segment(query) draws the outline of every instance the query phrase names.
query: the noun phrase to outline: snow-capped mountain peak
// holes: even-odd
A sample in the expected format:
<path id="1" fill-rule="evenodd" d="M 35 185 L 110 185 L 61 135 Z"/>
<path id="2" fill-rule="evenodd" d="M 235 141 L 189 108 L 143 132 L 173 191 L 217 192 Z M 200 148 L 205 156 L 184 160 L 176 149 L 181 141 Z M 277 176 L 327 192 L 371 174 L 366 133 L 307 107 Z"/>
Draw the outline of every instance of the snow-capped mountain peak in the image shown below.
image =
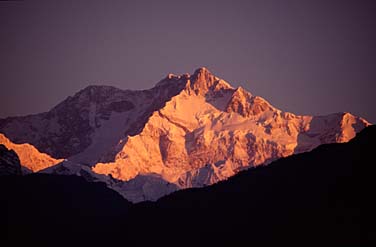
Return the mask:
<path id="1" fill-rule="evenodd" d="M 226 82 L 213 75 L 209 70 L 204 67 L 201 67 L 194 72 L 194 74 L 190 76 L 188 80 L 186 85 L 186 89 L 189 93 L 193 93 L 197 95 L 205 95 L 210 91 L 217 91 L 227 89 L 232 89 L 232 87 Z"/>
<path id="2" fill-rule="evenodd" d="M 309 151 L 323 143 L 345 142 L 370 123 L 348 113 L 338 113 L 325 116 L 301 116 L 282 111 L 272 106 L 263 98 L 253 95 L 242 87 L 234 88 L 228 83 L 212 74 L 208 69 L 203 67 L 196 70 L 192 75 L 187 74 L 179 75 L 169 74 L 150 89 L 139 91 L 123 90 L 106 86 L 89 86 L 59 104 L 48 112 L 30 116 L 0 119 L 0 133 L 4 133 L 4 138 L 0 140 L 5 146 L 27 144 L 35 148 L 34 153 L 37 157 L 51 158 L 44 172 L 63 174 L 75 174 L 93 181 L 102 181 L 132 201 L 154 200 L 165 194 L 178 189 L 209 185 L 232 176 L 241 170 L 268 163 L 276 159 L 297 153 Z"/>

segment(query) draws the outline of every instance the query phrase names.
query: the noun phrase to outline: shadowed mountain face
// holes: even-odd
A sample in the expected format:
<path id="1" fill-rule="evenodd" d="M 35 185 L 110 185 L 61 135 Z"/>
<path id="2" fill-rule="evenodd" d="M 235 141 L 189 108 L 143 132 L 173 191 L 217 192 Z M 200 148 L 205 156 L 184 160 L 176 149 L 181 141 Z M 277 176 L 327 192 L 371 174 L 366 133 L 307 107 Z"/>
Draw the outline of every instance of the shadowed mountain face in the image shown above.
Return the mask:
<path id="1" fill-rule="evenodd" d="M 121 130 L 116 130 L 116 140 L 114 143 L 109 140 L 102 140 L 108 145 L 115 145 L 123 137 L 130 135 L 135 135 L 140 129 L 153 111 L 163 106 L 165 102 L 179 91 L 179 86 L 172 87 L 168 85 L 163 85 L 149 90 L 139 91 L 122 90 L 108 86 L 89 86 L 77 93 L 73 97 L 69 97 L 48 112 L 39 114 L 20 117 L 12 117 L 0 120 L 0 132 L 4 133 L 9 138 L 16 143 L 28 143 L 33 145 L 40 151 L 48 154 L 56 158 L 67 158 L 82 152 L 92 144 L 95 132 L 102 127 L 110 118 L 123 113 L 122 118 L 117 120 L 122 122 Z M 107 126 L 107 128 L 118 127 L 119 126 Z M 112 134 L 108 128 L 108 135 Z"/>
<path id="2" fill-rule="evenodd" d="M 9 175 L 20 175 L 22 174 L 20 161 L 16 153 L 12 150 L 8 150 L 4 145 L 0 144 L 0 176 Z"/>
<path id="3" fill-rule="evenodd" d="M 47 246 L 82 242 L 86 244 L 110 244 L 114 241 L 118 243 L 159 246 L 227 246 L 261 245 L 328 246 L 370 246 L 375 241 L 376 230 L 373 224 L 375 217 L 374 209 L 376 205 L 372 197 L 375 186 L 374 148 L 376 144 L 376 126 L 369 126 L 348 143 L 323 145 L 308 153 L 295 155 L 275 161 L 269 165 L 241 172 L 228 180 L 208 187 L 178 191 L 155 202 L 145 202 L 132 205 L 102 184 L 85 182 L 83 178 L 72 176 L 59 176 L 43 174 L 34 174 L 22 177 L 3 177 L 0 181 L 1 206 L 0 210 L 1 218 L 8 220 L 0 222 L 5 228 L 6 239 L 14 244 L 27 240 L 28 243 L 46 244 Z"/>
<path id="4" fill-rule="evenodd" d="M 176 190 L 210 185 L 228 178 L 245 169 L 267 164 L 276 159 L 298 153 L 309 151 L 322 144 L 349 141 L 361 130 L 370 124 L 365 120 L 349 113 L 336 113 L 325 116 L 301 116 L 279 110 L 260 97 L 253 95 L 242 88 L 233 88 L 230 84 L 214 75 L 207 68 L 199 68 L 191 75 L 186 74 L 179 76 L 170 74 L 150 90 L 136 91 L 122 90 L 105 86 L 90 86 L 68 98 L 48 112 L 29 116 L 4 119 L 0 120 L 0 143 L 14 150 L 19 155 L 21 164 L 34 172 L 84 176 L 91 181 L 102 181 L 132 202 L 155 200 Z"/>

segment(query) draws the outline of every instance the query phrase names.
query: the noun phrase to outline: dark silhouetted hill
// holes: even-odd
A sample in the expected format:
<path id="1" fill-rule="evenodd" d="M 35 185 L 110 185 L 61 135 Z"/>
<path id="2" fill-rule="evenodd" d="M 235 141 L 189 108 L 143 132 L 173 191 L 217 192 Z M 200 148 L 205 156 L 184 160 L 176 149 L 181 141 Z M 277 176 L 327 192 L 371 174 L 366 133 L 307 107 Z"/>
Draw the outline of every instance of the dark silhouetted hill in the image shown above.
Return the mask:
<path id="1" fill-rule="evenodd" d="M 373 196 L 376 181 L 374 177 L 375 169 L 376 126 L 369 126 L 348 143 L 323 145 L 310 152 L 281 159 L 265 167 L 261 167 L 242 172 L 226 181 L 208 187 L 178 191 L 153 203 L 130 204 L 119 195 L 100 184 L 84 182 L 80 177 L 44 175 L 37 174 L 21 177 L 2 177 L 0 181 L 1 205 L 1 219 L 6 218 L 5 227 L 6 239 L 11 243 L 27 240 L 31 243 L 45 244 L 50 247 L 54 244 L 70 244 L 74 247 L 80 240 L 88 244 L 111 244 L 116 241 L 119 246 L 222 246 L 278 245 L 311 246 L 371 246 L 375 241 L 375 205 Z"/>

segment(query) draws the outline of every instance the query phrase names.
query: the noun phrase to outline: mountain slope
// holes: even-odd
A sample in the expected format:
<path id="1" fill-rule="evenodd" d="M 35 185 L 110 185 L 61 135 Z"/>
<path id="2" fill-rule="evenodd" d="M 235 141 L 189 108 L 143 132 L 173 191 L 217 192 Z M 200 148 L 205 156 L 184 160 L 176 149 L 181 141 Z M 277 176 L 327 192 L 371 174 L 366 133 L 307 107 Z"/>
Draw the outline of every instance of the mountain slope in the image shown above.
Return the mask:
<path id="1" fill-rule="evenodd" d="M 194 231 L 196 242 L 206 241 L 214 245 L 234 245 L 242 243 L 255 243 L 263 245 L 269 243 L 285 243 L 301 245 L 331 245 L 335 246 L 354 245 L 368 245 L 376 242 L 376 229 L 372 223 L 375 219 L 374 204 L 371 196 L 376 185 L 373 177 L 375 173 L 373 149 L 376 144 L 376 126 L 371 126 L 363 130 L 351 143 L 323 145 L 311 152 L 292 156 L 274 162 L 268 166 L 244 171 L 228 180 L 209 187 L 187 190 L 176 192 L 157 201 L 155 211 L 149 212 L 153 204 L 141 203 L 138 214 L 150 213 L 145 217 L 150 217 L 150 222 L 156 223 L 149 226 L 151 230 L 162 221 L 167 221 L 163 230 L 168 232 L 177 238 L 182 237 L 188 232 Z M 143 227 L 141 222 L 134 231 L 138 232 Z"/>
<path id="2" fill-rule="evenodd" d="M 63 161 L 63 159 L 55 159 L 47 154 L 39 152 L 34 146 L 27 143 L 20 144 L 16 144 L 12 142 L 6 137 L 0 133 L 0 143 L 8 148 L 13 150 L 18 155 L 21 165 L 29 170 L 33 172 L 37 172 L 44 169 L 57 164 Z"/>
<path id="3" fill-rule="evenodd" d="M 143 125 L 151 113 L 156 109 L 160 108 L 164 103 L 167 100 L 179 90 L 176 85 L 172 86 L 168 83 L 157 86 L 149 90 L 138 91 L 122 90 L 113 87 L 105 86 L 89 86 L 77 93 L 73 97 L 69 97 L 48 112 L 39 114 L 20 117 L 12 117 L 0 120 L 0 132 L 4 134 L 15 143 L 28 143 L 34 146 L 39 150 L 56 158 L 63 158 L 74 157 L 90 148 L 94 151 L 98 150 L 104 153 L 103 149 L 109 149 L 116 145 L 121 138 L 130 135 L 135 135 Z M 85 163 L 90 163 L 91 159 L 99 159 L 97 152 L 91 152 L 89 157 L 76 158 Z M 94 146 L 99 144 L 99 148 Z"/>
<path id="4" fill-rule="evenodd" d="M 4 145 L 0 144 L 0 176 L 9 175 L 20 175 L 22 174 L 20 161 L 17 155 L 14 151 L 7 149 Z"/>
<path id="5" fill-rule="evenodd" d="M 201 68 L 186 80 L 185 88 L 164 105 L 165 106 L 152 114 L 146 123 L 142 131 L 137 135 L 128 137 L 122 149 L 116 156 L 114 162 L 102 162 L 95 165 L 93 171 L 100 174 L 109 175 L 117 179 L 125 181 L 149 174 L 157 174 L 168 183 L 176 184 L 180 188 L 199 187 L 212 184 L 232 176 L 242 169 L 268 163 L 273 160 L 296 153 L 309 151 L 323 143 L 345 142 L 354 137 L 356 133 L 369 124 L 365 121 L 348 113 L 341 113 L 318 117 L 300 116 L 278 110 L 260 97 L 252 95 L 241 88 L 234 89 L 226 82 L 214 76 L 206 68 Z M 141 191 L 139 198 L 123 193 L 128 199 L 134 201 L 144 200 L 145 196 L 154 197 L 145 191 Z"/>
<path id="6" fill-rule="evenodd" d="M 0 215 L 7 220 L 1 222 L 7 229 L 5 238 L 14 245 L 26 238 L 29 243 L 43 244 L 47 246 L 72 243 L 99 244 L 102 240 L 104 245 L 121 242 L 129 245 L 198 246 L 241 246 L 253 244 L 259 246 L 273 246 L 282 244 L 292 246 L 373 246 L 376 240 L 376 230 L 373 223 L 375 218 L 375 203 L 372 197 L 376 184 L 373 177 L 375 173 L 373 149 L 376 144 L 376 126 L 370 126 L 365 129 L 355 138 L 348 143 L 323 145 L 310 152 L 296 155 L 274 161 L 268 166 L 243 171 L 226 181 L 207 187 L 178 191 L 155 202 L 145 202 L 132 205 L 110 190 L 99 184 L 86 182 L 81 178 L 73 176 L 60 176 L 41 174 L 33 174 L 22 177 L 8 177 L 0 180 L 0 191 L 2 203 L 0 203 Z"/>
<path id="7" fill-rule="evenodd" d="M 186 74 L 179 76 L 170 74 L 152 89 L 140 91 L 127 91 L 105 86 L 90 86 L 70 97 L 46 113 L 0 120 L 0 132 L 5 134 L 13 143 L 32 145 L 55 160 L 66 159 L 58 165 L 52 162 L 45 165 L 44 173 L 84 175 L 91 181 L 102 181 L 131 201 L 155 200 L 164 195 L 180 189 L 206 186 L 228 178 L 245 169 L 267 164 L 274 160 L 297 153 L 309 151 L 321 144 L 349 141 L 358 132 L 370 124 L 366 120 L 348 113 L 337 113 L 324 116 L 301 116 L 282 111 L 271 105 L 263 98 L 253 95 L 242 88 L 233 88 L 230 84 L 214 75 L 205 68 L 199 68 L 192 75 Z M 23 153 L 16 150 L 21 158 Z M 158 186 L 158 190 L 149 188 Z"/>

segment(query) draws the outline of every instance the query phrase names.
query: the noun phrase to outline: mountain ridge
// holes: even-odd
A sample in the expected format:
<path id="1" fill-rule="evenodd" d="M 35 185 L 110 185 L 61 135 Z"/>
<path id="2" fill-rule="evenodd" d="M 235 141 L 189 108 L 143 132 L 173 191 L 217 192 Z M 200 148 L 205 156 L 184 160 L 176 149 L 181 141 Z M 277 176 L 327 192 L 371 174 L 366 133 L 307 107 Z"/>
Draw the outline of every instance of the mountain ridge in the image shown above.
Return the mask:
<path id="1" fill-rule="evenodd" d="M 32 174 L 25 176 L 5 176 L 0 181 L 0 189 L 4 203 L 0 203 L 0 213 L 6 220 L 0 222 L 8 230 L 0 232 L 10 244 L 15 245 L 26 240 L 30 243 L 45 244 L 41 246 L 61 245 L 65 246 L 73 241 L 80 243 L 108 244 L 123 241 L 140 245 L 153 244 L 195 246 L 242 246 L 246 243 L 267 246 L 284 243 L 293 246 L 341 245 L 368 246 L 375 242 L 374 211 L 375 202 L 372 198 L 375 181 L 372 176 L 375 172 L 373 150 L 376 138 L 376 126 L 368 126 L 349 142 L 321 145 L 310 152 L 298 154 L 276 160 L 272 164 L 241 172 L 227 180 L 205 188 L 193 188 L 174 192 L 153 202 L 130 203 L 101 183 L 87 183 L 84 178 L 75 176 L 59 176 L 51 174 Z"/>
<path id="2" fill-rule="evenodd" d="M 68 174 L 79 175 L 89 173 L 93 180 L 100 180 L 132 201 L 155 200 L 165 193 L 170 193 L 172 188 L 179 189 L 204 186 L 212 184 L 232 176 L 241 170 L 269 163 L 276 159 L 297 153 L 309 151 L 321 144 L 348 141 L 369 124 L 366 120 L 347 113 L 337 113 L 324 116 L 301 116 L 279 110 L 260 97 L 253 95 L 240 87 L 234 88 L 227 82 L 215 76 L 205 67 L 196 70 L 192 75 L 186 74 L 178 76 L 170 74 L 160 81 L 151 89 L 135 91 L 118 89 L 110 86 L 89 86 L 63 101 L 47 113 L 19 118 L 0 119 L 0 132 L 14 143 L 28 143 L 35 146 L 39 152 L 49 154 L 53 158 L 62 162 L 57 165 L 55 163 L 40 172 Z M 157 185 L 160 191 L 146 189 Z"/>

